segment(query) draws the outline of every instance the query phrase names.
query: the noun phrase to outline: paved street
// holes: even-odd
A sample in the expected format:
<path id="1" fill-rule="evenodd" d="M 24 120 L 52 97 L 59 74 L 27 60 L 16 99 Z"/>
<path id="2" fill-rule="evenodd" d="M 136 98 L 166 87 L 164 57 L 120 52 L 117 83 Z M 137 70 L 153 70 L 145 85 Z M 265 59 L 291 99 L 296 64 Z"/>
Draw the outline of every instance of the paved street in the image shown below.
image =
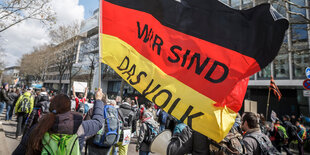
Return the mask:
<path id="1" fill-rule="evenodd" d="M 2 112 L 4 113 L 0 115 L 0 145 L 0 155 L 7 155 L 12 153 L 20 142 L 21 141 L 21 137 L 17 139 L 15 139 L 16 123 L 16 117 L 13 117 L 13 121 L 5 121 L 5 112 Z M 133 138 L 128 151 L 128 155 L 134 155 L 139 153 L 135 151 L 136 142 L 136 138 Z M 155 155 L 157 154 L 152 154 Z"/>

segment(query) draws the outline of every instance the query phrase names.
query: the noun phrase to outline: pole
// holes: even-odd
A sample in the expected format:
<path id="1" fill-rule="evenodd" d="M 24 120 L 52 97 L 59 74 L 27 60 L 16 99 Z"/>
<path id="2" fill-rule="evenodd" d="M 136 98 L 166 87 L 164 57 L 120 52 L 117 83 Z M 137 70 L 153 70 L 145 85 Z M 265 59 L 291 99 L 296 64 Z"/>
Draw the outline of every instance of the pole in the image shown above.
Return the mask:
<path id="1" fill-rule="evenodd" d="M 101 40 L 100 31 L 102 27 L 101 19 L 103 18 L 101 18 L 102 12 L 102 4 L 101 0 L 100 0 L 99 5 L 100 3 L 99 9 L 98 24 L 99 22 L 98 34 L 98 38 L 99 42 L 98 40 L 99 49 L 98 52 L 99 50 L 98 65 L 99 65 L 98 68 L 98 88 L 101 88 L 101 59 L 102 61 L 101 52 Z"/>
<path id="2" fill-rule="evenodd" d="M 267 101 L 266 114 L 266 118 L 265 118 L 267 121 L 269 107 L 270 99 L 270 93 L 271 89 L 269 88 L 268 98 Z"/>

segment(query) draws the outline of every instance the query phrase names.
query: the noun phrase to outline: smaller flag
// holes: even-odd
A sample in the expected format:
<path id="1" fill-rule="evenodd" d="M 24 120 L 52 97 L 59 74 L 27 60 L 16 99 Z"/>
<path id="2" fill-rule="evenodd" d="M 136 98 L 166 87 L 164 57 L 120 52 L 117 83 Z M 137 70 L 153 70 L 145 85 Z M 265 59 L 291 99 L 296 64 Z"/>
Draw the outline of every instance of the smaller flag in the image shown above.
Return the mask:
<path id="1" fill-rule="evenodd" d="M 272 75 L 271 77 L 269 89 L 272 89 L 276 97 L 277 95 L 278 99 L 279 100 L 280 100 L 282 96 L 281 92 L 280 91 L 276 85 L 274 81 Z"/>

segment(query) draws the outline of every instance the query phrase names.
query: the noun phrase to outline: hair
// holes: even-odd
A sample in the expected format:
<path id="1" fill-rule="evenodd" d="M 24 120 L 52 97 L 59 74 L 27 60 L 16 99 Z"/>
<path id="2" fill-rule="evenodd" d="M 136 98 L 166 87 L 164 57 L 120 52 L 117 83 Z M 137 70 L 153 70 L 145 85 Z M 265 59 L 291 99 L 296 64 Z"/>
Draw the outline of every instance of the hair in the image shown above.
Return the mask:
<path id="1" fill-rule="evenodd" d="M 264 114 L 260 114 L 260 122 L 263 124 L 265 124 L 266 120 L 264 116 L 262 115 Z"/>
<path id="2" fill-rule="evenodd" d="M 257 116 L 252 112 L 246 112 L 243 117 L 242 120 L 243 118 L 243 122 L 247 121 L 248 126 L 250 129 L 257 128 L 258 126 Z"/>
<path id="3" fill-rule="evenodd" d="M 71 102 L 69 97 L 67 95 L 63 94 L 57 94 L 51 101 L 49 110 L 52 112 L 48 114 L 43 116 L 41 120 L 39 121 L 37 126 L 34 128 L 30 134 L 27 149 L 26 154 L 29 155 L 37 154 L 42 151 L 43 146 L 42 141 L 44 134 L 50 130 L 55 122 L 55 119 L 57 114 L 62 114 L 67 112 L 70 111 L 71 106 Z"/>
<path id="4" fill-rule="evenodd" d="M 41 90 L 41 92 L 46 92 L 46 88 L 44 87 L 42 87 Z"/>
<path id="5" fill-rule="evenodd" d="M 152 103 L 150 102 L 146 102 L 146 108 L 148 109 L 152 107 Z"/>

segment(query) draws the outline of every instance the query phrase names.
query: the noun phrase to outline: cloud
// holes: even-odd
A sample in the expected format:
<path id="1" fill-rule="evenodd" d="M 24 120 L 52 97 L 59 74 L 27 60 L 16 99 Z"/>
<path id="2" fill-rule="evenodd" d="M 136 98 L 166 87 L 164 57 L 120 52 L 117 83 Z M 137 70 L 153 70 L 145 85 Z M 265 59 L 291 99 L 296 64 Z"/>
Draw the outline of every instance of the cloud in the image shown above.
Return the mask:
<path id="1" fill-rule="evenodd" d="M 50 41 L 48 33 L 47 27 L 38 21 L 34 20 L 27 20 L 10 28 L 3 32 L 1 35 L 0 41 L 2 46 L 5 50 L 6 56 L 5 60 L 6 64 L 6 67 L 16 65 L 17 60 L 22 57 L 23 54 L 28 53 L 32 51 L 33 47 L 48 43 Z M 69 24 L 75 21 L 82 21 L 84 16 L 84 8 L 82 5 L 78 5 L 78 0 L 52 0 L 51 4 L 53 9 L 57 13 L 56 21 L 56 25 L 65 24 Z"/>

